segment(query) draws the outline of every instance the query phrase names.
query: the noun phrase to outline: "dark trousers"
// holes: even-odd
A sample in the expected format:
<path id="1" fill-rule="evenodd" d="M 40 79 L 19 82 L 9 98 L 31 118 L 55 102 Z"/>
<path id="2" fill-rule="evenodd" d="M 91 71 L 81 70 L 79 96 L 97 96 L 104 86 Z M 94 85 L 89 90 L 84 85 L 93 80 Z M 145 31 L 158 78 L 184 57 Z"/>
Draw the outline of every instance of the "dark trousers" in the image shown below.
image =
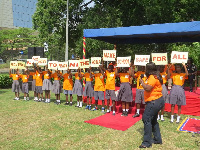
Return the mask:
<path id="1" fill-rule="evenodd" d="M 188 78 L 190 85 L 190 91 L 193 91 L 193 81 L 194 83 L 193 79 L 196 77 L 193 75 L 189 75 Z"/>
<path id="2" fill-rule="evenodd" d="M 142 145 L 144 145 L 148 147 L 152 145 L 152 141 L 154 143 L 162 143 L 161 135 L 160 132 L 159 125 L 157 121 L 157 117 L 158 113 L 164 106 L 164 101 L 163 97 L 159 98 L 159 99 L 149 102 L 146 103 L 146 107 L 144 112 L 143 115 L 142 120 L 144 124 L 144 135 Z M 153 141 L 152 139 L 152 131 L 154 136 Z"/>

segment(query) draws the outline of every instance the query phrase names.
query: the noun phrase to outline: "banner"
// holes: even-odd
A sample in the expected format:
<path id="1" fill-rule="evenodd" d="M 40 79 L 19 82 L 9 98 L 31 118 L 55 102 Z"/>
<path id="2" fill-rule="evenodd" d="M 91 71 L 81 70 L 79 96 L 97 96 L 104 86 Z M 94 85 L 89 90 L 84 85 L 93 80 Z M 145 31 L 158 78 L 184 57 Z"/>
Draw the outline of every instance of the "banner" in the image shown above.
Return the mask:
<path id="1" fill-rule="evenodd" d="M 89 68 L 90 66 L 90 64 L 89 59 L 83 59 L 79 60 L 79 67 L 82 68 Z"/>
<path id="2" fill-rule="evenodd" d="M 56 61 L 49 61 L 48 64 L 48 69 L 50 69 L 57 70 L 58 68 L 58 62 Z"/>
<path id="3" fill-rule="evenodd" d="M 172 51 L 171 56 L 171 63 L 187 63 L 188 57 L 188 52 L 184 52 Z"/>
<path id="4" fill-rule="evenodd" d="M 33 56 L 32 58 L 34 61 L 34 63 L 38 63 L 38 58 L 39 60 L 40 56 Z"/>
<path id="5" fill-rule="evenodd" d="M 128 57 L 117 57 L 117 67 L 130 67 L 131 57 L 130 56 Z"/>
<path id="6" fill-rule="evenodd" d="M 41 66 L 46 66 L 47 64 L 47 58 L 39 58 L 38 61 L 38 65 Z"/>
<path id="7" fill-rule="evenodd" d="M 33 66 L 34 60 L 32 59 L 27 59 L 26 64 L 26 66 Z"/>
<path id="8" fill-rule="evenodd" d="M 100 64 L 101 66 L 101 57 L 91 57 L 91 67 L 99 67 Z"/>
<path id="9" fill-rule="evenodd" d="M 167 65 L 168 64 L 167 53 L 154 53 L 150 54 L 152 55 L 152 62 L 153 62 L 157 65 Z"/>
<path id="10" fill-rule="evenodd" d="M 10 69 L 17 69 L 18 67 L 18 61 L 10 61 Z"/>
<path id="11" fill-rule="evenodd" d="M 68 61 L 66 62 L 58 62 L 58 70 L 68 70 Z"/>
<path id="12" fill-rule="evenodd" d="M 69 69 L 78 69 L 79 65 L 79 60 L 70 60 L 67 62 L 69 62 L 68 66 L 69 64 Z"/>
<path id="13" fill-rule="evenodd" d="M 134 65 L 142 66 L 146 66 L 147 63 L 149 63 L 150 55 L 135 55 Z"/>
<path id="14" fill-rule="evenodd" d="M 18 69 L 25 69 L 25 62 L 21 61 L 18 61 Z"/>
<path id="15" fill-rule="evenodd" d="M 103 61 L 115 61 L 116 55 L 116 50 L 103 50 Z"/>

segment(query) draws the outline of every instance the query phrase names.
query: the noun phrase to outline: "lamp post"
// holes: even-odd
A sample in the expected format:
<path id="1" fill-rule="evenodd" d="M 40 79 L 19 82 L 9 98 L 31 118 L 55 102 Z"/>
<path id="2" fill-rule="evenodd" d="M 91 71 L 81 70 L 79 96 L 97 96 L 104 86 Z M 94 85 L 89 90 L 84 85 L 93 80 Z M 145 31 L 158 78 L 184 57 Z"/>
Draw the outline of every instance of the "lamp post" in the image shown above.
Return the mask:
<path id="1" fill-rule="evenodd" d="M 67 14 L 66 18 L 67 16 L 66 21 L 66 46 L 65 57 L 65 61 L 68 61 L 68 15 L 69 17 L 68 10 L 68 3 L 69 5 L 68 0 L 67 1 Z"/>

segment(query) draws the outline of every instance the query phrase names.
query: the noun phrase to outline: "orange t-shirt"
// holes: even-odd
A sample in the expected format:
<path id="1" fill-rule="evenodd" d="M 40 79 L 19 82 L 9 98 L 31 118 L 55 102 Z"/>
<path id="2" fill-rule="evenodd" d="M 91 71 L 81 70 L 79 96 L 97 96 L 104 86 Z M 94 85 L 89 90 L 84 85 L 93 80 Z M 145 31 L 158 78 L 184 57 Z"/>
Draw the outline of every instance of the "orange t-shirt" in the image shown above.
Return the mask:
<path id="1" fill-rule="evenodd" d="M 167 80 L 167 76 L 166 72 L 163 72 L 159 74 L 161 75 L 163 80 L 163 84 L 166 84 Z"/>
<path id="2" fill-rule="evenodd" d="M 53 80 L 60 80 L 62 78 L 58 77 L 58 74 L 57 73 L 53 73 L 51 77 L 55 79 Z M 58 73 L 61 75 L 62 75 L 62 73 Z"/>
<path id="3" fill-rule="evenodd" d="M 43 80 L 42 79 L 43 73 L 40 73 L 36 71 L 36 86 L 42 86 L 43 84 Z"/>
<path id="4" fill-rule="evenodd" d="M 63 76 L 64 80 L 63 85 L 63 89 L 66 90 L 72 90 L 73 88 L 73 82 L 72 78 L 70 78 L 68 73 L 65 73 Z"/>
<path id="5" fill-rule="evenodd" d="M 51 79 L 51 75 L 47 72 L 49 71 L 43 71 L 44 79 Z"/>
<path id="6" fill-rule="evenodd" d="M 151 91 L 144 91 L 144 98 L 145 102 L 152 101 L 157 99 L 161 97 L 162 95 L 162 86 L 159 80 L 152 75 L 151 74 L 147 80 L 147 84 L 152 86 L 153 87 Z"/>
<path id="7" fill-rule="evenodd" d="M 173 84 L 182 86 L 183 85 L 186 78 L 186 74 L 184 73 L 172 73 L 170 78 L 172 78 L 173 82 Z"/>
<path id="8" fill-rule="evenodd" d="M 78 73 L 79 72 L 75 73 L 75 80 L 81 80 L 82 78 L 83 77 L 79 77 Z M 83 75 L 85 74 L 81 72 L 82 76 Z"/>
<path id="9" fill-rule="evenodd" d="M 20 75 L 14 74 L 10 74 L 10 76 L 9 77 L 14 79 L 12 80 L 19 80 Z"/>
<path id="10" fill-rule="evenodd" d="M 85 73 L 84 76 L 87 82 L 88 81 L 93 81 L 93 78 L 90 77 L 90 73 Z M 92 72 L 92 74 L 93 74 L 93 73 Z"/>
<path id="11" fill-rule="evenodd" d="M 175 65 L 172 65 L 169 69 L 170 74 L 172 74 L 175 70 Z M 165 65 L 164 73 L 165 72 L 167 71 L 167 66 L 169 65 Z"/>
<path id="12" fill-rule="evenodd" d="M 36 73 L 34 72 L 30 72 L 29 75 L 33 76 L 33 80 L 37 79 L 36 78 Z"/>
<path id="13" fill-rule="evenodd" d="M 29 75 L 20 75 L 20 79 L 21 78 L 23 83 L 29 82 L 28 81 Z"/>
<path id="14" fill-rule="evenodd" d="M 109 90 L 115 90 L 115 72 L 110 72 L 106 71 L 106 78 L 107 76 L 106 81 L 106 89 Z"/>
<path id="15" fill-rule="evenodd" d="M 95 79 L 94 91 L 105 91 L 105 89 L 104 76 L 100 73 L 96 73 L 95 75 L 94 73 Z"/>
<path id="16" fill-rule="evenodd" d="M 121 83 L 128 82 L 130 82 L 130 77 L 129 73 L 119 73 Z"/>
<path id="17" fill-rule="evenodd" d="M 134 74 L 137 79 L 137 89 L 143 89 L 142 85 L 139 83 L 139 79 L 142 77 L 140 77 L 143 73 L 144 75 L 145 76 L 141 79 L 144 81 L 146 80 L 146 77 L 145 72 L 141 71 L 139 71 Z"/>

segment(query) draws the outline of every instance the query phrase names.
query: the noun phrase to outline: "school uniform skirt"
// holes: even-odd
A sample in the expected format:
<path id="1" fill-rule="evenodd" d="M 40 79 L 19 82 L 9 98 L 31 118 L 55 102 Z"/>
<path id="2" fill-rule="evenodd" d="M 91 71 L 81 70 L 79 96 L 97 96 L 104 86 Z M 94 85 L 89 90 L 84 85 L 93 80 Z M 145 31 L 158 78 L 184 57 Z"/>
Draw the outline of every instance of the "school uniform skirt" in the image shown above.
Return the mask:
<path id="1" fill-rule="evenodd" d="M 24 82 L 26 83 L 22 83 L 22 92 L 25 93 L 29 93 L 28 84 L 28 82 Z"/>
<path id="2" fill-rule="evenodd" d="M 84 96 L 94 97 L 94 92 L 93 85 L 91 81 L 86 81 L 85 89 L 83 93 Z"/>
<path id="3" fill-rule="evenodd" d="M 33 79 L 32 84 L 32 91 L 36 91 L 36 81 L 37 80 Z"/>
<path id="4" fill-rule="evenodd" d="M 54 80 L 52 88 L 52 92 L 56 94 L 60 94 L 61 92 L 61 87 L 60 80 Z"/>
<path id="5" fill-rule="evenodd" d="M 168 91 L 165 84 L 163 84 L 162 87 L 162 93 L 165 103 L 169 103 L 169 96 Z"/>
<path id="6" fill-rule="evenodd" d="M 12 87 L 12 92 L 19 92 L 20 91 L 20 87 L 19 82 L 18 80 L 13 80 Z"/>
<path id="7" fill-rule="evenodd" d="M 75 80 L 75 81 L 73 89 L 73 94 L 75 94 L 79 96 L 82 96 L 83 94 L 83 88 L 82 84 L 80 80 Z"/>
<path id="8" fill-rule="evenodd" d="M 185 92 L 182 86 L 177 85 L 173 85 L 170 93 L 169 103 L 172 104 L 173 104 L 176 105 L 174 104 L 181 105 L 186 105 L 186 101 Z"/>
<path id="9" fill-rule="evenodd" d="M 44 79 L 43 82 L 42 90 L 44 91 L 45 90 L 51 90 L 52 86 L 50 79 Z"/>
<path id="10" fill-rule="evenodd" d="M 121 101 L 119 100 L 126 102 L 132 102 L 133 100 L 132 90 L 131 86 L 129 82 L 125 82 L 120 84 L 120 89 L 117 97 L 117 101 Z"/>

